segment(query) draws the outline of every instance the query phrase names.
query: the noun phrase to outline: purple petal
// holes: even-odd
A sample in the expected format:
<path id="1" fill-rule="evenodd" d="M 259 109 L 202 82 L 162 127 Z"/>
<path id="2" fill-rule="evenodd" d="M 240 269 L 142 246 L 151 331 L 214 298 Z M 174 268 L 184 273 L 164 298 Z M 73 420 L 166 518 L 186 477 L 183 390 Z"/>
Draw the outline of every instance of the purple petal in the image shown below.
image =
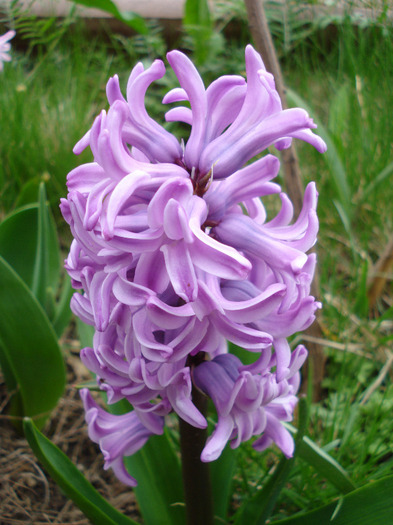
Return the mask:
<path id="1" fill-rule="evenodd" d="M 177 295 L 187 302 L 195 300 L 198 292 L 198 286 L 192 259 L 189 250 L 184 242 L 179 241 L 169 244 L 165 244 L 160 248 L 164 255 L 165 263 L 170 280 Z"/>
<path id="2" fill-rule="evenodd" d="M 192 62 L 182 53 L 176 50 L 168 53 L 167 56 L 168 61 L 178 78 L 180 84 L 186 93 L 191 106 L 193 118 L 193 123 L 189 139 L 188 139 L 184 156 L 186 164 L 190 169 L 198 166 L 200 153 L 204 140 L 206 112 L 207 112 L 207 101 L 206 94 L 203 82 L 198 72 Z"/>

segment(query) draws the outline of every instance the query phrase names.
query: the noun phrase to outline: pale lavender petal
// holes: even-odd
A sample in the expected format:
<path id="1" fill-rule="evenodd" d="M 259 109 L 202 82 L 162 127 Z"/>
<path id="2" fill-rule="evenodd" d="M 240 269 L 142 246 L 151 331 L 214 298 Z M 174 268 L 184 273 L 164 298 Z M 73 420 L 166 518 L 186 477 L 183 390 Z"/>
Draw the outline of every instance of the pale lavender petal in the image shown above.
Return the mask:
<path id="1" fill-rule="evenodd" d="M 144 100 L 147 89 L 152 82 L 162 77 L 165 73 L 165 66 L 161 60 L 156 60 L 146 71 L 142 71 L 130 78 L 127 88 L 127 99 L 130 106 L 130 120 L 134 129 L 141 134 L 143 138 L 140 144 L 135 144 L 138 148 L 149 157 L 151 161 L 166 162 L 172 162 L 181 157 L 181 150 L 180 145 L 175 137 L 149 116 L 145 108 Z"/>
<path id="2" fill-rule="evenodd" d="M 137 171 L 129 174 L 120 181 L 110 195 L 107 207 L 106 222 L 103 228 L 103 232 L 104 238 L 108 240 L 114 235 L 115 223 L 117 216 L 120 212 L 122 206 L 124 206 L 131 195 L 146 182 L 151 179 L 150 178 L 149 174 L 141 171 Z"/>
<path id="3" fill-rule="evenodd" d="M 158 228 L 163 226 L 165 218 L 165 211 L 169 200 L 173 199 L 179 202 L 183 207 L 186 206 L 193 192 L 192 184 L 189 179 L 176 178 L 169 179 L 164 182 L 155 194 L 151 200 L 148 207 L 148 220 L 150 228 Z"/>
<path id="4" fill-rule="evenodd" d="M 222 243 L 207 235 L 200 229 L 201 220 L 196 216 L 192 216 L 189 223 L 191 231 L 194 235 L 194 240 L 189 248 L 194 264 L 203 270 L 219 277 L 226 279 L 241 279 L 246 278 L 251 269 L 251 265 L 247 259 L 241 255 L 238 251 L 227 244 Z"/>
<path id="5" fill-rule="evenodd" d="M 155 296 L 150 296 L 146 304 L 147 312 L 150 319 L 158 326 L 166 327 L 169 329 L 176 329 L 182 327 L 188 319 L 194 317 L 194 312 L 191 304 L 186 303 L 186 304 L 179 306 L 172 306 L 168 305 Z"/>
<path id="6" fill-rule="evenodd" d="M 176 50 L 168 53 L 167 56 L 168 61 L 179 80 L 181 86 L 186 93 L 191 106 L 193 117 L 193 123 L 190 135 L 186 145 L 185 158 L 185 162 L 190 169 L 198 166 L 199 162 L 200 152 L 203 145 L 206 122 L 205 124 L 207 109 L 207 98 L 203 82 L 198 72 L 192 62 L 182 53 Z"/>
<path id="7" fill-rule="evenodd" d="M 143 252 L 139 258 L 135 271 L 134 280 L 135 285 L 141 285 L 158 294 L 163 293 L 169 285 L 169 277 L 167 272 L 163 255 L 161 251 Z"/>
<path id="8" fill-rule="evenodd" d="M 256 256 L 264 260 L 270 265 L 279 269 L 286 269 L 298 272 L 302 269 L 307 260 L 307 256 L 302 251 L 289 247 L 286 243 L 282 243 L 272 238 L 267 231 L 255 224 L 252 219 L 246 216 L 238 216 L 234 217 L 230 217 L 221 222 L 215 229 L 219 239 L 225 243 L 230 243 L 238 249 Z"/>
<path id="9" fill-rule="evenodd" d="M 189 100 L 187 92 L 182 88 L 175 88 L 167 92 L 162 101 L 164 104 L 182 101 L 187 101 Z"/>
<path id="10" fill-rule="evenodd" d="M 202 462 L 210 462 L 216 460 L 221 454 L 230 437 L 233 430 L 234 424 L 232 418 L 229 416 L 220 418 L 216 427 L 212 434 L 208 439 L 202 452 L 200 458 Z"/>
<path id="11" fill-rule="evenodd" d="M 192 126 L 193 122 L 193 116 L 192 112 L 190 108 L 177 107 L 171 109 L 165 113 L 165 118 L 167 122 L 183 122 Z"/>
<path id="12" fill-rule="evenodd" d="M 293 457 L 294 447 L 294 441 L 291 435 L 275 417 L 267 413 L 267 422 L 264 436 L 253 443 L 253 447 L 258 451 L 263 451 L 269 446 L 272 441 L 280 448 L 287 458 Z"/>
<path id="13" fill-rule="evenodd" d="M 198 292 L 198 286 L 192 259 L 186 244 L 181 241 L 163 245 L 161 249 L 163 253 L 168 274 L 173 287 L 178 296 L 187 302 L 195 300 Z"/>

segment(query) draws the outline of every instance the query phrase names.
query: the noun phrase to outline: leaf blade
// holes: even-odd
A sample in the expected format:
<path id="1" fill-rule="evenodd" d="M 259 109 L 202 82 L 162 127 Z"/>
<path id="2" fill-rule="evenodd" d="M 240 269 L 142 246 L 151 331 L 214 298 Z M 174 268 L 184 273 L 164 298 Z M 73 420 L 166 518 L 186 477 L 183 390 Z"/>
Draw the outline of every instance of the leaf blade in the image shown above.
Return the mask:
<path id="1" fill-rule="evenodd" d="M 133 12 L 120 12 L 115 3 L 110 0 L 74 0 L 74 4 L 75 3 L 85 6 L 89 8 L 96 8 L 104 11 L 110 14 L 136 31 L 141 34 L 147 34 L 148 30 L 144 19 L 140 16 Z"/>
<path id="2" fill-rule="evenodd" d="M 298 457 L 304 460 L 314 467 L 317 472 L 335 486 L 342 494 L 346 494 L 356 489 L 356 487 L 350 479 L 347 473 L 342 466 L 308 437 L 304 436 L 298 445 L 297 451 Z M 286 424 L 286 427 L 292 432 L 296 433 L 297 431 L 292 425 Z"/>
<path id="3" fill-rule="evenodd" d="M 30 416 L 43 423 L 49 412 L 53 409 L 64 390 L 66 378 L 64 360 L 53 329 L 40 305 L 27 286 L 23 281 L 4 259 L 0 256 L 0 339 L 2 355 L 2 361 L 6 360 L 13 377 L 14 382 L 18 387 L 23 407 L 23 413 L 11 414 L 18 417 L 25 416 Z"/>
<path id="4" fill-rule="evenodd" d="M 242 525 L 246 523 L 249 525 L 263 525 L 271 514 L 281 491 L 284 486 L 295 461 L 299 444 L 303 438 L 306 429 L 308 417 L 308 408 L 306 398 L 299 398 L 299 429 L 296 436 L 295 443 L 295 454 L 290 458 L 283 457 L 270 477 L 265 485 L 252 496 L 249 500 L 245 502 L 236 516 L 235 525 Z"/>
<path id="5" fill-rule="evenodd" d="M 392 501 L 393 485 L 393 476 L 389 476 L 376 481 L 370 482 L 367 485 L 349 493 L 338 500 L 316 510 L 286 519 L 275 522 L 278 525 L 314 525 L 317 523 L 320 525 L 385 525 L 393 522 L 393 505 Z"/>
<path id="6" fill-rule="evenodd" d="M 70 498 L 95 525 L 139 525 L 135 521 L 127 517 L 118 511 L 108 503 L 90 483 L 64 453 L 38 430 L 31 419 L 26 418 L 24 422 L 24 429 L 26 438 L 35 454 L 40 461 L 65 494 Z"/>
<path id="7" fill-rule="evenodd" d="M 34 204 L 19 209 L 8 215 L 0 224 L 0 254 L 14 269 L 21 277 L 30 288 L 32 286 L 34 267 L 35 263 L 37 240 L 37 229 L 38 205 Z"/>
<path id="8" fill-rule="evenodd" d="M 32 290 L 42 305 L 47 310 L 49 306 L 48 301 L 50 295 L 54 298 L 59 284 L 60 272 L 60 249 L 57 237 L 56 227 L 47 202 L 46 197 L 45 184 L 42 182 L 39 187 L 38 206 L 37 243 L 36 257 L 35 260 L 32 286 Z"/>
<path id="9" fill-rule="evenodd" d="M 152 436 L 142 449 L 132 456 L 125 458 L 125 463 L 129 472 L 138 480 L 138 486 L 134 489 L 143 518 L 147 525 L 183 525 L 185 521 L 185 512 L 181 470 L 179 461 L 172 446 L 166 429 L 162 436 Z"/>

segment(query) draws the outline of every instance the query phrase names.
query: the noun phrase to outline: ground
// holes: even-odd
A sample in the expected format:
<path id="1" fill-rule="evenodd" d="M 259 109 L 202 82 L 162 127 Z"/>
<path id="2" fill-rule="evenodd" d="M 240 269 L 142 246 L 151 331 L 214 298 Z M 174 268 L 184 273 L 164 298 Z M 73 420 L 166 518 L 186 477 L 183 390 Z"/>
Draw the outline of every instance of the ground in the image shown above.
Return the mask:
<path id="1" fill-rule="evenodd" d="M 1 425 L 0 442 L 0 525 L 8 525 L 29 524 L 33 525 L 56 524 L 89 525 L 89 521 L 76 506 L 63 495 L 60 490 L 37 461 L 26 440 L 17 433 L 6 414 L 8 396 L 3 379 L 0 375 L 0 421 Z M 76 355 L 71 354 L 67 357 L 68 385 L 64 394 L 42 432 L 66 453 L 103 496 L 120 511 L 132 518 L 140 521 L 133 493 L 129 488 L 118 482 L 111 471 L 103 471 L 103 458 L 97 446 L 88 439 L 83 409 L 77 390 L 73 385 L 85 377 L 86 371 Z"/>

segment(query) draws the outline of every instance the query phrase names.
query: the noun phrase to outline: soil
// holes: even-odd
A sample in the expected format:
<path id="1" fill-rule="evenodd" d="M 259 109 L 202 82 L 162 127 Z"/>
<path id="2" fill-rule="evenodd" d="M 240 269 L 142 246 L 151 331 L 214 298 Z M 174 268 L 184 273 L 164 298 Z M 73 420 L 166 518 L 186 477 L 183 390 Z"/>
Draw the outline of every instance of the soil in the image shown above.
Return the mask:
<path id="1" fill-rule="evenodd" d="M 26 440 L 16 432 L 7 414 L 8 394 L 2 376 L 0 376 L 0 525 L 30 524 L 35 525 L 57 524 L 88 525 L 89 521 L 75 505 L 63 495 L 58 487 L 35 458 Z M 74 385 L 79 382 L 90 378 L 87 371 L 81 363 L 77 355 L 70 353 L 66 359 L 67 365 L 68 385 L 63 396 L 42 431 L 48 437 L 75 463 L 85 476 L 108 501 L 121 512 L 141 523 L 141 520 L 132 491 L 116 479 L 112 472 L 103 470 L 103 457 L 97 445 L 88 438 L 82 402 Z"/>

